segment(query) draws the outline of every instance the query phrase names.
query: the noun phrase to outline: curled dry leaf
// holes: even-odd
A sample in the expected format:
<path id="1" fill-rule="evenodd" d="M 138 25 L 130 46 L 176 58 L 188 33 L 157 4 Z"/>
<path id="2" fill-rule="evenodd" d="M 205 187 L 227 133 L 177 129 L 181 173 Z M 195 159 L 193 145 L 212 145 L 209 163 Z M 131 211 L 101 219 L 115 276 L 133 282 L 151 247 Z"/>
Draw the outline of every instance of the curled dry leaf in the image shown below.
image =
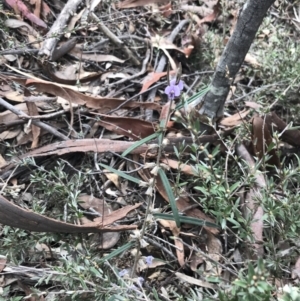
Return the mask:
<path id="1" fill-rule="evenodd" d="M 250 110 L 243 110 L 243 111 L 236 113 L 233 115 L 225 118 L 221 120 L 220 124 L 227 127 L 234 127 L 242 123 L 242 120 L 249 114 Z"/>

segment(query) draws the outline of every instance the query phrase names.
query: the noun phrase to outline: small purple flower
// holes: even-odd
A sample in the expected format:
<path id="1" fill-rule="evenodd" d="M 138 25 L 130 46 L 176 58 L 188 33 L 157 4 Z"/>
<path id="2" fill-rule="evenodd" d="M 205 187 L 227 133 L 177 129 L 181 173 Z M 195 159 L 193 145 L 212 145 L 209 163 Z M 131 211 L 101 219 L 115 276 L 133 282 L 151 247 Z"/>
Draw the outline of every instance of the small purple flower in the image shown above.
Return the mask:
<path id="1" fill-rule="evenodd" d="M 146 264 L 149 266 L 152 264 L 154 257 L 150 255 L 151 256 L 147 256 L 145 259 Z"/>
<path id="2" fill-rule="evenodd" d="M 143 282 L 144 282 L 144 278 L 142 277 L 138 277 L 137 280 L 138 285 L 141 286 L 142 286 Z"/>
<path id="3" fill-rule="evenodd" d="M 180 96 L 181 91 L 183 88 L 183 81 L 181 80 L 180 79 L 177 85 L 176 83 L 176 79 L 172 79 L 170 82 L 169 87 L 168 85 L 165 89 L 165 94 L 167 94 L 169 99 L 173 100 L 176 97 Z"/>
<path id="4" fill-rule="evenodd" d="M 123 269 L 123 270 L 119 272 L 119 276 L 122 277 L 124 277 L 127 273 L 128 275 L 128 271 L 125 269 Z"/>

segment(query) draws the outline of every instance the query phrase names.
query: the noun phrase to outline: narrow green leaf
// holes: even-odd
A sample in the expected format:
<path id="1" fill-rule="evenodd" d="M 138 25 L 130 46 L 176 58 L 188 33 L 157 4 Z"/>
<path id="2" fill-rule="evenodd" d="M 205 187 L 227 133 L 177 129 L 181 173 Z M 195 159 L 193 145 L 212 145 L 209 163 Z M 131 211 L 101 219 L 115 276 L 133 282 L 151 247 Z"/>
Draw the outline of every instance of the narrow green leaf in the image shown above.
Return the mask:
<path id="1" fill-rule="evenodd" d="M 205 226 L 213 228 L 219 228 L 219 226 L 217 224 L 205 221 L 205 220 L 195 218 L 184 216 L 179 215 L 179 219 L 181 223 L 191 224 L 199 226 Z M 158 219 L 173 220 L 175 220 L 173 215 L 169 214 L 161 213 L 153 213 L 153 216 Z"/>
<path id="2" fill-rule="evenodd" d="M 203 89 L 197 93 L 186 100 L 185 102 L 189 104 L 191 103 L 202 96 L 210 90 L 210 87 L 207 87 Z M 184 105 L 183 104 L 179 102 L 176 107 L 176 110 L 178 110 L 182 108 L 183 108 Z"/>
<path id="3" fill-rule="evenodd" d="M 132 247 L 133 247 L 135 243 L 134 241 L 131 241 L 126 244 L 120 247 L 109 254 L 101 258 L 100 263 L 101 261 L 101 263 L 111 259 L 122 253 L 126 251 Z"/>
<path id="4" fill-rule="evenodd" d="M 120 155 L 124 157 L 138 147 L 156 138 L 157 138 L 157 136 L 161 133 L 157 132 L 151 135 L 144 138 L 138 141 L 131 146 Z"/>
<path id="5" fill-rule="evenodd" d="M 126 179 L 130 181 L 135 183 L 140 184 L 141 181 L 140 180 L 129 175 L 121 171 L 115 169 L 107 165 L 100 163 L 99 164 L 99 165 L 108 170 L 120 176 L 121 177 Z"/>
<path id="6" fill-rule="evenodd" d="M 170 184 L 164 171 L 160 168 L 158 172 L 163 184 L 169 199 L 171 208 L 173 213 L 174 219 L 178 228 L 180 227 L 180 223 L 178 210 L 176 205 L 176 201 Z"/>

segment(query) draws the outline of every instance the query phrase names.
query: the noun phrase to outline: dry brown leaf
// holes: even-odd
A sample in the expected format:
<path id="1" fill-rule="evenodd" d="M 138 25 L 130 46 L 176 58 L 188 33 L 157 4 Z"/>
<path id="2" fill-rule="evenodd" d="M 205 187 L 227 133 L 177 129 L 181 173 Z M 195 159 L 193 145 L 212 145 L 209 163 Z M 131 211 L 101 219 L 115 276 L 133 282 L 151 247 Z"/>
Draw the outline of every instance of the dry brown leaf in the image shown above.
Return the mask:
<path id="1" fill-rule="evenodd" d="M 280 162 L 276 151 L 274 148 L 268 151 L 268 148 L 271 144 L 273 140 L 267 125 L 261 117 L 257 116 L 255 116 L 252 120 L 252 142 L 254 150 L 255 155 L 260 159 L 262 159 L 267 153 L 271 155 L 271 157 L 268 161 L 268 163 L 273 165 L 280 166 Z"/>
<path id="2" fill-rule="evenodd" d="M 140 119 L 123 117 L 112 117 L 107 115 L 99 114 L 95 114 L 95 115 L 101 116 L 101 120 L 97 123 L 107 129 L 120 135 L 123 135 L 132 139 L 136 141 L 146 137 L 154 133 L 155 131 L 155 124 Z"/>
<path id="3" fill-rule="evenodd" d="M 142 89 L 141 89 L 140 93 L 141 93 L 147 90 L 151 85 L 155 83 L 163 77 L 167 75 L 167 72 L 161 72 L 155 73 L 157 72 L 151 72 L 145 77 L 142 83 L 143 83 Z M 173 71 L 170 71 L 170 74 L 175 74 L 175 71 L 171 70 Z"/>
<path id="4" fill-rule="evenodd" d="M 202 19 L 200 21 L 198 24 L 199 25 L 203 23 L 209 23 L 215 21 L 217 19 L 221 12 L 222 8 L 220 0 L 218 0 L 218 1 L 213 7 L 213 12 L 210 14 L 206 16 Z"/>
<path id="5" fill-rule="evenodd" d="M 163 17 L 167 18 L 171 15 L 172 15 L 173 12 L 172 7 L 172 2 L 170 2 L 167 4 L 159 7 L 159 11 L 160 11 Z"/>
<path id="6" fill-rule="evenodd" d="M 244 61 L 250 65 L 255 68 L 257 68 L 261 67 L 261 65 L 254 56 L 248 53 L 245 58 Z"/>
<path id="7" fill-rule="evenodd" d="M 184 257 L 184 246 L 181 240 L 182 239 L 178 239 L 180 234 L 180 230 L 181 229 L 177 228 L 175 221 L 159 219 L 158 222 L 163 226 L 166 228 L 170 229 L 175 238 L 174 241 L 174 243 L 176 247 L 176 253 L 179 265 L 182 266 L 186 265 L 185 264 Z"/>
<path id="8" fill-rule="evenodd" d="M 109 179 L 107 180 L 110 180 L 119 190 L 120 188 L 119 176 L 118 175 L 107 170 L 102 170 L 104 171 L 104 175 Z"/>
<path id="9" fill-rule="evenodd" d="M 153 46 L 153 47 L 157 47 L 157 48 L 162 50 L 168 58 L 171 66 L 173 70 L 177 70 L 177 67 L 173 59 L 167 50 L 176 50 L 184 54 L 185 54 L 185 51 L 179 48 L 174 44 L 167 39 L 158 35 L 151 37 L 151 42 Z"/>
<path id="10" fill-rule="evenodd" d="M 294 269 L 292 271 L 292 279 L 296 279 L 296 278 L 300 279 L 300 257 L 298 257 L 297 261 L 296 261 Z"/>
<path id="11" fill-rule="evenodd" d="M 194 253 L 191 258 L 190 260 L 190 264 L 191 270 L 195 272 L 198 268 L 199 264 L 200 264 L 204 263 L 204 258 L 202 256 L 200 257 L 196 254 Z"/>
<path id="12" fill-rule="evenodd" d="M 193 167 L 190 165 L 183 164 L 183 163 L 176 160 L 174 160 L 166 158 L 162 158 L 161 161 L 162 162 L 168 165 L 170 168 L 179 170 L 184 173 L 189 175 L 193 175 L 194 177 L 195 173 Z"/>
<path id="13" fill-rule="evenodd" d="M 136 226 L 118 225 L 111 225 L 116 221 L 124 217 L 129 212 L 139 207 L 141 203 L 131 206 L 127 206 L 119 210 L 113 212 L 103 220 L 100 218 L 96 218 L 95 221 L 84 225 L 76 225 L 55 220 L 22 208 L 0 195 L 0 218 L 2 224 L 34 232 L 70 233 L 92 233 L 131 230 L 136 228 Z"/>
<path id="14" fill-rule="evenodd" d="M 0 113 L 0 124 L 8 124 L 8 123 L 19 119 L 19 117 L 15 114 L 8 110 L 5 111 Z M 21 103 L 14 106 L 14 107 L 20 111 L 25 112 L 23 113 L 28 114 L 28 110 L 26 105 L 25 103 Z"/>
<path id="15" fill-rule="evenodd" d="M 56 84 L 48 82 L 40 81 L 30 79 L 26 81 L 26 87 L 34 87 L 36 91 L 41 92 L 45 92 L 53 95 L 62 97 L 72 103 L 80 105 L 85 105 L 89 108 L 97 109 L 101 113 L 105 113 L 118 107 L 124 103 L 124 100 L 115 98 L 100 98 L 89 96 L 65 87 L 61 87 L 61 85 Z M 130 101 L 123 106 L 123 108 L 137 108 L 142 107 L 151 109 L 156 110 L 160 110 L 160 106 L 158 104 L 150 103 L 142 103 L 138 102 Z"/>
<path id="16" fill-rule="evenodd" d="M 7 258 L 3 256 L 1 256 L 0 259 L 0 274 L 2 272 L 5 267 L 7 262 Z"/>
<path id="17" fill-rule="evenodd" d="M 23 94 L 19 94 L 21 93 L 18 91 L 10 91 L 6 93 L 1 94 L 7 99 L 10 100 L 17 102 L 24 102 L 23 98 Z"/>
<path id="18" fill-rule="evenodd" d="M 300 146 L 300 131 L 297 129 L 292 129 L 286 130 L 287 126 L 286 122 L 285 122 L 279 117 L 277 115 L 274 111 L 266 116 L 266 124 L 271 134 L 274 131 L 281 133 L 281 139 L 291 145 L 296 146 Z"/>
<path id="19" fill-rule="evenodd" d="M 41 128 L 33 124 L 31 124 L 32 138 L 32 142 L 31 147 L 32 149 L 37 147 L 38 146 L 39 138 L 41 132 Z M 35 103 L 33 102 L 27 102 L 26 104 L 28 109 L 29 115 L 30 116 L 38 116 L 39 114 L 38 110 Z"/>
<path id="20" fill-rule="evenodd" d="M 243 209 L 243 214 L 247 219 L 249 215 L 252 219 L 251 228 L 256 242 L 252 244 L 257 254 L 247 254 L 252 258 L 262 257 L 264 253 L 263 243 L 263 208 L 259 204 L 257 200 L 261 198 L 261 191 L 266 185 L 264 175 L 258 172 L 257 171 L 254 160 L 248 151 L 243 144 L 239 144 L 236 149 L 238 155 L 244 160 L 248 163 L 249 173 L 253 174 L 255 178 L 255 186 L 248 191 L 243 204 L 241 204 Z"/>
<path id="21" fill-rule="evenodd" d="M 220 124 L 227 127 L 233 127 L 239 125 L 245 117 L 249 114 L 250 110 L 243 110 L 243 111 L 236 113 L 233 115 L 225 118 L 221 120 Z"/>
<path id="22" fill-rule="evenodd" d="M 20 134 L 21 130 L 21 127 L 19 126 L 17 127 L 16 128 L 1 132 L 0 135 L 0 140 L 7 140 L 12 139 L 16 137 Z"/>
<path id="23" fill-rule="evenodd" d="M 218 288 L 217 287 L 217 286 L 206 281 L 203 281 L 199 279 L 197 279 L 193 277 L 188 276 L 185 274 L 179 272 L 175 272 L 176 277 L 181 280 L 190 284 L 196 285 L 202 287 L 214 289 Z"/>
<path id="24" fill-rule="evenodd" d="M 68 31 L 65 35 L 66 38 L 70 38 L 71 36 L 71 34 L 78 20 L 80 20 L 82 16 L 86 9 L 85 7 L 84 9 L 83 9 L 78 13 L 72 16 L 67 26 L 67 31 Z"/>
<path id="25" fill-rule="evenodd" d="M 259 103 L 249 101 L 245 101 L 245 106 L 246 106 L 248 107 L 256 110 L 262 108 L 262 105 L 258 104 Z"/>

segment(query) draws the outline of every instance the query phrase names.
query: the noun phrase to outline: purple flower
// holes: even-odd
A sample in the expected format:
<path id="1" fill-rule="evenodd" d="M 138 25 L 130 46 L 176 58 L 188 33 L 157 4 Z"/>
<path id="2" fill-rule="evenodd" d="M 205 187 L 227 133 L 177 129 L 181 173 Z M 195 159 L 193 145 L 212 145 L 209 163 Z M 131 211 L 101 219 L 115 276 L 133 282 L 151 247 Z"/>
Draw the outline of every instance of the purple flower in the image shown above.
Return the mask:
<path id="1" fill-rule="evenodd" d="M 150 266 L 152 264 L 154 257 L 150 255 L 151 256 L 147 256 L 145 259 L 146 264 Z"/>
<path id="2" fill-rule="evenodd" d="M 128 271 L 125 269 L 123 269 L 123 270 L 119 272 L 119 276 L 122 277 L 124 277 L 127 273 L 128 275 Z"/>
<path id="3" fill-rule="evenodd" d="M 139 286 L 143 286 L 142 285 L 144 281 L 144 278 L 142 277 L 138 277 L 137 280 L 137 284 L 138 282 Z"/>
<path id="4" fill-rule="evenodd" d="M 176 83 L 176 79 L 173 79 L 170 81 L 170 85 L 165 88 L 165 94 L 167 94 L 169 99 L 173 100 L 176 97 L 180 96 L 181 91 L 183 88 L 183 81 L 181 80 L 180 79 L 177 85 Z"/>

